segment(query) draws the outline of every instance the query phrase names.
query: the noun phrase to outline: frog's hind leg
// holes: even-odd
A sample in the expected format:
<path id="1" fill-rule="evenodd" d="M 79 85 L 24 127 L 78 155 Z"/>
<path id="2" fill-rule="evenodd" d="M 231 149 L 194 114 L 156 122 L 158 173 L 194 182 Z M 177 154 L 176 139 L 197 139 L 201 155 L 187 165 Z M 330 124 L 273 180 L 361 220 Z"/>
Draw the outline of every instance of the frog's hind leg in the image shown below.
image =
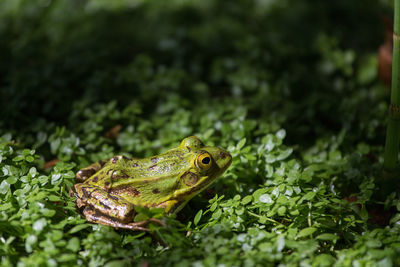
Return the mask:
<path id="1" fill-rule="evenodd" d="M 96 213 L 93 209 L 89 207 L 84 207 L 86 208 L 82 211 L 87 220 L 91 222 L 110 226 L 117 228 L 140 231 L 143 231 L 150 232 L 150 229 L 146 228 L 146 227 L 149 223 L 153 222 L 165 227 L 165 223 L 160 220 L 153 218 L 144 221 L 132 223 L 123 223 L 112 219 L 100 213 Z"/>
<path id="2" fill-rule="evenodd" d="M 107 161 L 108 160 L 101 160 L 99 161 L 94 163 L 84 168 L 83 168 L 76 173 L 76 181 L 79 182 L 83 182 L 94 174 L 98 171 L 103 168 L 103 167 Z"/>

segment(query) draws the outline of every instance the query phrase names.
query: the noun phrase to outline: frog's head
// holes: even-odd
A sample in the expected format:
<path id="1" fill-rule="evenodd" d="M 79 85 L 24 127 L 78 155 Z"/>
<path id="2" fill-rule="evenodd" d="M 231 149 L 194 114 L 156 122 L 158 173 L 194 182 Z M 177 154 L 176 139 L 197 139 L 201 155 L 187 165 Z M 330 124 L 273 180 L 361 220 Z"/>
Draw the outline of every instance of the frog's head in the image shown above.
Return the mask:
<path id="1" fill-rule="evenodd" d="M 189 164 L 187 169 L 182 172 L 177 183 L 178 185 L 173 194 L 173 198 L 179 201 L 179 203 L 175 208 L 175 212 L 179 211 L 186 203 L 186 202 L 206 188 L 213 182 L 230 166 L 232 159 L 231 155 L 226 151 L 218 147 L 205 146 L 200 139 L 194 136 L 192 136 L 184 139 L 178 148 L 185 149 L 190 155 Z"/>

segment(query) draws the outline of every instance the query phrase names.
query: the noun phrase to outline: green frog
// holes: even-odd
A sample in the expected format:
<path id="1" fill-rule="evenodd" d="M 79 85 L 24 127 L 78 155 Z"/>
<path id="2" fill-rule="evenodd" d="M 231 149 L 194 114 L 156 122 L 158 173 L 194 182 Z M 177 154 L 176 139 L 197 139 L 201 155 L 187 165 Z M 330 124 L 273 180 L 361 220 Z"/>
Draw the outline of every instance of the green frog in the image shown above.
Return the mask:
<path id="1" fill-rule="evenodd" d="M 218 147 L 205 146 L 199 138 L 192 136 L 184 139 L 178 147 L 169 150 L 161 154 L 147 158 L 139 159 L 135 158 L 129 159 L 123 156 L 115 156 L 106 161 L 100 161 L 78 171 L 75 178 L 79 183 L 75 184 L 71 192 L 71 196 L 75 197 L 77 205 L 82 211 L 88 221 L 125 229 L 149 231 L 145 226 L 150 222 L 163 223 L 155 218 L 144 221 L 134 222 L 136 213 L 135 206 L 164 208 L 164 213 L 175 213 L 182 209 L 189 200 L 206 188 L 231 165 L 232 157 L 228 152 Z"/>

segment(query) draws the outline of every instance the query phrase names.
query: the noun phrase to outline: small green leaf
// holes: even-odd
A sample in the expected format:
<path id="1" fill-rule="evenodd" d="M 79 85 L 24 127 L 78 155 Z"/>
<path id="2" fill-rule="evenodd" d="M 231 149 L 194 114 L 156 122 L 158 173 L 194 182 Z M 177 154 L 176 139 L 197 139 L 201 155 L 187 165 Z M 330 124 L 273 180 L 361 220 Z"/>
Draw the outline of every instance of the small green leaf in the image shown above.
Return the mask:
<path id="1" fill-rule="evenodd" d="M 68 249 L 74 252 L 75 252 L 79 251 L 80 247 L 80 242 L 79 238 L 75 237 L 72 237 L 68 242 L 67 246 L 65 247 Z"/>
<path id="2" fill-rule="evenodd" d="M 86 228 L 92 226 L 89 224 L 79 224 L 81 225 L 77 225 L 72 228 L 69 232 L 71 234 L 73 234 L 82 230 Z"/>
<path id="3" fill-rule="evenodd" d="M 287 210 L 285 206 L 280 206 L 282 207 L 279 207 L 277 211 L 279 216 L 284 216 L 286 212 L 286 210 Z"/>
<path id="4" fill-rule="evenodd" d="M 203 211 L 200 209 L 195 216 L 194 220 L 194 224 L 197 225 L 200 220 L 202 216 Z"/>
<path id="5" fill-rule="evenodd" d="M 263 203 L 269 204 L 273 203 L 273 201 L 269 195 L 268 194 L 264 194 L 259 197 L 259 201 Z"/>
<path id="6" fill-rule="evenodd" d="M 31 253 L 33 251 L 33 247 L 37 242 L 37 236 L 33 235 L 29 235 L 25 241 L 25 248 L 26 252 Z"/>
<path id="7" fill-rule="evenodd" d="M 339 237 L 333 234 L 327 233 L 323 233 L 325 234 L 318 235 L 316 238 L 316 239 L 326 241 L 334 241 L 338 239 Z"/>
<path id="8" fill-rule="evenodd" d="M 299 238 L 311 235 L 318 229 L 313 227 L 312 227 L 308 227 L 303 229 L 297 234 L 297 238 Z"/>
<path id="9" fill-rule="evenodd" d="M 61 198 L 58 196 L 54 195 L 50 195 L 49 194 L 48 199 L 53 202 L 61 201 Z"/>
<path id="10" fill-rule="evenodd" d="M 3 180 L 0 185 L 0 194 L 6 194 L 10 189 L 10 184 L 6 181 L 8 180 Z"/>
<path id="11" fill-rule="evenodd" d="M 29 174 L 33 177 L 35 177 L 37 173 L 37 171 L 35 167 L 31 167 L 29 171 Z"/>
<path id="12" fill-rule="evenodd" d="M 24 160 L 25 157 L 22 155 L 20 155 L 15 157 L 14 156 L 13 161 L 17 161 L 16 162 Z"/>
<path id="13" fill-rule="evenodd" d="M 248 195 L 244 197 L 241 201 L 242 204 L 245 205 L 246 205 L 252 201 L 253 197 L 250 195 Z"/>
<path id="14" fill-rule="evenodd" d="M 147 214 L 141 213 L 139 213 L 135 216 L 134 221 L 134 222 L 138 222 L 145 221 L 149 219 L 149 216 Z"/>
<path id="15" fill-rule="evenodd" d="M 26 149 L 22 150 L 22 155 L 25 156 L 29 155 L 30 154 L 30 150 L 29 149 Z"/>
<path id="16" fill-rule="evenodd" d="M 236 148 L 238 149 L 236 150 L 239 150 L 244 146 L 246 142 L 246 138 L 241 139 L 238 143 Z"/>
<path id="17" fill-rule="evenodd" d="M 218 204 L 217 200 L 216 202 L 213 203 L 210 207 L 210 211 L 212 211 L 212 212 L 217 208 Z"/>
<path id="18" fill-rule="evenodd" d="M 276 136 L 280 139 L 284 139 L 286 135 L 286 130 L 284 129 L 280 129 L 276 134 Z"/>
<path id="19" fill-rule="evenodd" d="M 15 184 L 18 180 L 18 178 L 14 176 L 9 176 L 6 180 L 8 184 L 13 185 L 11 184 Z"/>
<path id="20" fill-rule="evenodd" d="M 285 246 L 285 239 L 283 235 L 279 235 L 276 242 L 277 244 L 276 248 L 278 252 L 281 252 Z"/>
<path id="21" fill-rule="evenodd" d="M 29 162 L 33 162 L 34 161 L 34 157 L 30 155 L 26 156 L 25 160 Z"/>
<path id="22" fill-rule="evenodd" d="M 42 218 L 38 220 L 33 224 L 32 228 L 36 231 L 41 232 L 47 224 L 47 223 L 46 219 Z"/>
<path id="23" fill-rule="evenodd" d="M 212 214 L 212 219 L 217 220 L 221 217 L 222 213 L 222 211 L 223 210 L 219 209 Z"/>
<path id="24" fill-rule="evenodd" d="M 316 192 L 311 191 L 309 192 L 302 197 L 306 200 L 311 200 L 315 197 L 316 193 Z"/>

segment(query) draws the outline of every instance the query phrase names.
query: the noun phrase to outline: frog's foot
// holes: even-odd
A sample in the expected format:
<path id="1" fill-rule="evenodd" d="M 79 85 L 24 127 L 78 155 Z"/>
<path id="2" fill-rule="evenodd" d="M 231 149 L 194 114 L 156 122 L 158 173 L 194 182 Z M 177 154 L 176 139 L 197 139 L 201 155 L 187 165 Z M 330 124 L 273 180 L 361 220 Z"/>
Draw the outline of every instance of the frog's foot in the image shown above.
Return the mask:
<path id="1" fill-rule="evenodd" d="M 103 167 L 107 161 L 99 160 L 101 161 L 99 161 L 88 166 L 80 170 L 76 173 L 76 181 L 79 182 L 83 182 L 94 174 L 102 168 L 104 168 Z"/>
<path id="2" fill-rule="evenodd" d="M 117 228 L 119 228 L 137 231 L 141 231 L 150 232 L 150 229 L 146 228 L 147 225 L 152 222 L 164 227 L 166 226 L 165 223 L 160 220 L 153 218 L 144 221 L 132 223 L 123 223 L 113 219 L 100 213 L 96 212 L 92 209 L 89 207 L 84 207 L 86 208 L 82 211 L 87 220 L 91 222 L 110 226 Z"/>

